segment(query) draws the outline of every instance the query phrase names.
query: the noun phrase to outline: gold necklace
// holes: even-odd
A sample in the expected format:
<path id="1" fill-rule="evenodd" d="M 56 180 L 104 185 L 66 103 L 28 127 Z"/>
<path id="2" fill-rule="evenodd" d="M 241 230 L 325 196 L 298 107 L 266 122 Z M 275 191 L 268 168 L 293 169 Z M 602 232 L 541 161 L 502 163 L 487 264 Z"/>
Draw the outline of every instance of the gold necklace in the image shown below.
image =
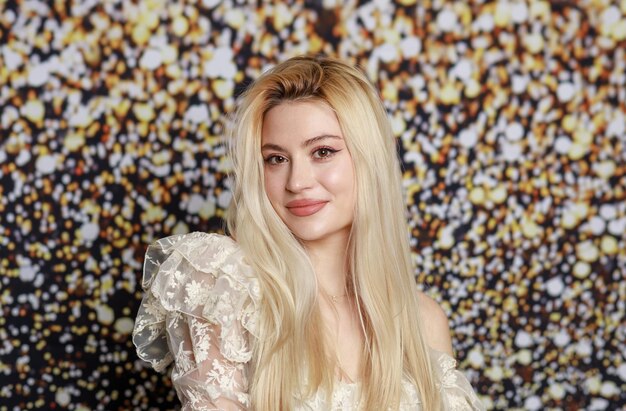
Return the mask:
<path id="1" fill-rule="evenodd" d="M 334 352 L 336 364 L 335 365 L 336 369 L 335 373 L 341 382 L 346 381 L 351 384 L 355 382 L 346 371 L 343 366 L 339 353 L 337 349 L 335 349 Z M 324 296 L 330 299 L 333 304 L 338 304 L 341 298 L 347 297 L 347 292 L 339 295 L 332 295 L 323 290 L 321 290 Z M 335 333 L 335 341 L 334 343 L 335 347 L 339 347 L 339 330 L 337 329 Z M 339 323 L 337 321 L 337 327 L 339 327 Z M 336 308 L 334 308 L 335 312 L 337 313 Z"/>
<path id="2" fill-rule="evenodd" d="M 346 293 L 339 295 L 332 295 L 322 290 L 323 293 L 329 298 L 330 298 L 333 303 L 337 304 L 341 298 L 347 297 L 347 295 Z"/>

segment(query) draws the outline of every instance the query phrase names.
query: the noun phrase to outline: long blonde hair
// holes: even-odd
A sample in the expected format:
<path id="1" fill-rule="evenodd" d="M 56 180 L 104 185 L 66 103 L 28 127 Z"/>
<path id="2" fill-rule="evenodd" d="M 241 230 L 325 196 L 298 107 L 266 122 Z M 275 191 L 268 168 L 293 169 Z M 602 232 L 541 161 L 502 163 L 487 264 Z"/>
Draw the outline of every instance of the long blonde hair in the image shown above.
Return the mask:
<path id="1" fill-rule="evenodd" d="M 235 237 L 258 276 L 263 300 L 258 319 L 259 336 L 253 343 L 254 357 L 251 363 L 250 395 L 253 408 L 259 411 L 287 410 L 319 389 L 332 390 L 335 365 L 327 354 L 317 303 L 317 286 L 314 273 L 305 250 L 272 208 L 264 189 L 261 137 L 264 115 L 273 107 L 288 101 L 320 101 L 329 105 L 335 112 L 354 164 L 357 200 L 348 248 L 350 269 L 349 287 L 357 302 L 365 334 L 364 363 L 362 378 L 362 402 L 367 410 L 397 409 L 402 395 L 402 379 L 407 378 L 416 386 L 424 410 L 439 409 L 440 401 L 418 315 L 417 293 L 411 261 L 400 175 L 395 143 L 386 113 L 375 89 L 359 70 L 338 60 L 321 57 L 296 57 L 279 64 L 258 78 L 240 98 L 234 121 L 231 152 L 234 169 L 233 199 L 227 218 L 229 232 Z"/>

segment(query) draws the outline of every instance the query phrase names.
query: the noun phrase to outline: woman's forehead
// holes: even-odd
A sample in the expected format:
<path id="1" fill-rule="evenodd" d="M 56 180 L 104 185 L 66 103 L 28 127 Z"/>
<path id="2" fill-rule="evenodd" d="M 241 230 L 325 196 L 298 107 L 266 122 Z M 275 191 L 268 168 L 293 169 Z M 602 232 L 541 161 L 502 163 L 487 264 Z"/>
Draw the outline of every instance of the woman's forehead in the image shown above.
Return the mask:
<path id="1" fill-rule="evenodd" d="M 334 111 L 326 104 L 315 101 L 305 101 L 303 102 L 286 102 L 274 107 L 267 112 L 264 118 L 262 133 L 262 142 L 265 143 L 279 141 L 292 141 L 296 140 L 302 143 L 325 137 L 343 138 L 343 134 L 336 115 Z"/>

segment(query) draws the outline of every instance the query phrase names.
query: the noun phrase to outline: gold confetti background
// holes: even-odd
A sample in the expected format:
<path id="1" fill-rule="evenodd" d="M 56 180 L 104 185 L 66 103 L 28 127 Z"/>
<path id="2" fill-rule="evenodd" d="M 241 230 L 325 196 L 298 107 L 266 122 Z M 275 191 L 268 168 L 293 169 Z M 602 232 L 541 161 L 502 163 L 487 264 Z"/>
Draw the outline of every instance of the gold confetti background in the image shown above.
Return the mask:
<path id="1" fill-rule="evenodd" d="M 230 0 L 164 1 L 0 1 L 0 410 L 28 409 L 117 410 L 174 409 L 177 403 L 168 378 L 155 373 L 137 359 L 129 336 L 141 296 L 139 283 L 144 250 L 151 241 L 175 233 L 221 230 L 223 212 L 230 200 L 223 134 L 225 120 L 241 90 L 263 70 L 288 57 L 304 53 L 326 53 L 360 65 L 379 88 L 399 140 L 404 169 L 417 279 L 444 307 L 449 316 L 460 365 L 490 409 L 624 409 L 626 402 L 626 1 L 434 1 L 362 2 L 328 0 L 270 4 Z"/>

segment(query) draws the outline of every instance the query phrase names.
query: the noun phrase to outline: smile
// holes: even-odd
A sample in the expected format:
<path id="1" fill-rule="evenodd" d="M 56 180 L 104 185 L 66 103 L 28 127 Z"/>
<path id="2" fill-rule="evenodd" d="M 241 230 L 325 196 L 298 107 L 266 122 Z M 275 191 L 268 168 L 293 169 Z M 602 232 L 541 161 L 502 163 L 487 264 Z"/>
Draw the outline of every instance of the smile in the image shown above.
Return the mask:
<path id="1" fill-rule="evenodd" d="M 290 213 L 294 215 L 299 217 L 303 217 L 312 215 L 316 213 L 324 207 L 328 202 L 323 200 L 295 200 L 286 204 L 286 207 Z"/>

